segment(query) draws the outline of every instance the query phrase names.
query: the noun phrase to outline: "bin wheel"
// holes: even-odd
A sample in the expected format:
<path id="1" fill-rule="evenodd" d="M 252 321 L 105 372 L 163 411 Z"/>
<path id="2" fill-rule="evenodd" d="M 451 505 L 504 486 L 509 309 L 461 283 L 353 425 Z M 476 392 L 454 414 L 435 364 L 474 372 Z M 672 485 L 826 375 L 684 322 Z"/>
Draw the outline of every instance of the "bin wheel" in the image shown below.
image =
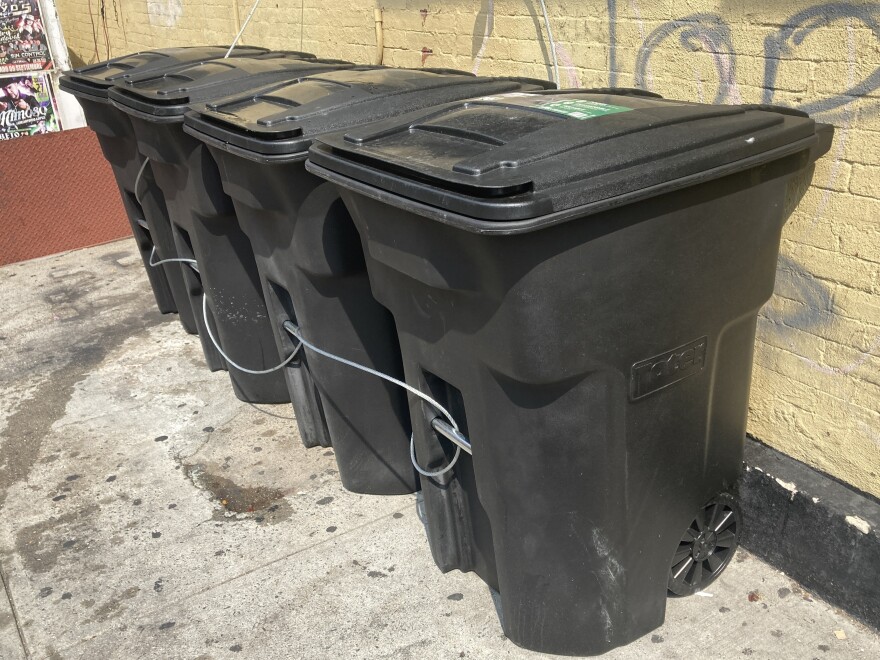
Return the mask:
<path id="1" fill-rule="evenodd" d="M 688 596 L 703 589 L 716 579 L 730 562 L 737 548 L 740 523 L 740 513 L 735 499 L 726 492 L 715 497 L 701 509 L 680 540 L 679 546 L 673 557 L 668 578 L 668 591 L 675 596 Z"/>

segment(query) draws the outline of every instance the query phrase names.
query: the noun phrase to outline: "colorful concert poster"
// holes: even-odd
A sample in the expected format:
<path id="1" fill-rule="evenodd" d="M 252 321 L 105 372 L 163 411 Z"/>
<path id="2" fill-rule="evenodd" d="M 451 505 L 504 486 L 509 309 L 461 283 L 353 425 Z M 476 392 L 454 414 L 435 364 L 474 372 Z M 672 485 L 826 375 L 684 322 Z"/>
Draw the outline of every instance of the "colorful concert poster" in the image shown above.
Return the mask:
<path id="1" fill-rule="evenodd" d="M 53 65 L 38 0 L 0 0 L 0 73 L 12 73 L 29 71 L 50 70 Z"/>
<path id="2" fill-rule="evenodd" d="M 0 78 L 0 141 L 21 137 L 59 131 L 60 128 L 55 108 L 50 79 L 46 74 L 26 75 Z"/>

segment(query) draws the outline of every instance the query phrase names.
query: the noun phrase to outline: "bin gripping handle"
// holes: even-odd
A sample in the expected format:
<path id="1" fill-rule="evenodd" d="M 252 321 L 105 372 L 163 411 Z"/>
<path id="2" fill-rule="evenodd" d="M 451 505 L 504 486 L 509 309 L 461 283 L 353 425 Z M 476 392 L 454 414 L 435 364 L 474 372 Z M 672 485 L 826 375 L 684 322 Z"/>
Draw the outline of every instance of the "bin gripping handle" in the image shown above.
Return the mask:
<path id="1" fill-rule="evenodd" d="M 420 466 L 415 456 L 414 435 L 410 439 L 410 455 L 413 466 L 419 474 L 428 477 L 438 477 L 448 472 L 453 468 L 460 456 L 462 449 L 468 453 L 472 453 L 471 444 L 467 438 L 460 430 L 455 420 L 446 408 L 434 399 L 406 383 L 387 374 L 323 350 L 311 343 L 303 337 L 301 329 L 292 322 L 288 320 L 282 324 L 283 329 L 312 351 L 323 356 L 390 382 L 406 390 L 426 402 L 449 421 L 445 421 L 440 417 L 435 417 L 431 423 L 432 428 L 438 433 L 449 439 L 455 446 L 455 453 L 447 465 L 439 471 L 427 471 Z"/>

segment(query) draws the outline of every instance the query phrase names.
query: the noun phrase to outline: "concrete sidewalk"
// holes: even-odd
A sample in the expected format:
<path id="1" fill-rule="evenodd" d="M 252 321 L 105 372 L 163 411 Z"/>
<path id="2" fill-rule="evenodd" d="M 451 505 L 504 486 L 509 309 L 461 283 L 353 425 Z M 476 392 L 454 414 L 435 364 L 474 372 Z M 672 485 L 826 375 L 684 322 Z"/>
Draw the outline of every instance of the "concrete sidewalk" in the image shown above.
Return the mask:
<path id="1" fill-rule="evenodd" d="M 351 494 L 340 488 L 331 449 L 304 450 L 297 436 L 290 406 L 251 406 L 234 399 L 226 374 L 206 371 L 197 338 L 185 334 L 174 316 L 159 317 L 132 242 L 123 242 L 0 268 L 0 493 L 0 564 L 5 592 L 0 595 L 0 658 L 94 659 L 99 658 L 547 658 L 522 650 L 503 638 L 489 590 L 474 575 L 440 573 L 433 564 L 412 496 L 381 498 Z M 874 632 L 816 599 L 775 570 L 740 550 L 734 562 L 706 594 L 670 601 L 664 627 L 605 658 L 880 658 L 880 640 Z"/>

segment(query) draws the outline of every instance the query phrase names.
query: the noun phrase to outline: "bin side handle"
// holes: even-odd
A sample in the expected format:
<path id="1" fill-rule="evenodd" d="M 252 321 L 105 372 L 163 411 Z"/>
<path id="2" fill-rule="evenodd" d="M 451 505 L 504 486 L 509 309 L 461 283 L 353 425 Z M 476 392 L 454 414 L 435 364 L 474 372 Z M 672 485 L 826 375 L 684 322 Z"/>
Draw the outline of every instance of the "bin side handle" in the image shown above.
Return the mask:
<path id="1" fill-rule="evenodd" d="M 433 429 L 461 448 L 469 454 L 472 454 L 471 444 L 467 437 L 440 417 L 435 417 L 431 423 Z"/>
<path id="2" fill-rule="evenodd" d="M 415 455 L 414 440 L 412 435 L 410 441 L 410 452 L 413 465 L 418 473 L 428 477 L 437 477 L 449 472 L 455 465 L 463 448 L 470 455 L 471 451 L 471 444 L 467 438 L 460 430 L 454 418 L 439 402 L 417 389 L 402 381 L 382 372 L 323 350 L 310 342 L 303 337 L 301 329 L 289 320 L 282 324 L 283 329 L 294 337 L 309 349 L 323 356 L 380 378 L 399 386 L 426 402 L 449 421 L 448 423 L 439 417 L 434 418 L 431 423 L 432 428 L 438 433 L 449 439 L 456 447 L 453 457 L 443 469 L 435 472 L 426 471 L 419 465 Z"/>

